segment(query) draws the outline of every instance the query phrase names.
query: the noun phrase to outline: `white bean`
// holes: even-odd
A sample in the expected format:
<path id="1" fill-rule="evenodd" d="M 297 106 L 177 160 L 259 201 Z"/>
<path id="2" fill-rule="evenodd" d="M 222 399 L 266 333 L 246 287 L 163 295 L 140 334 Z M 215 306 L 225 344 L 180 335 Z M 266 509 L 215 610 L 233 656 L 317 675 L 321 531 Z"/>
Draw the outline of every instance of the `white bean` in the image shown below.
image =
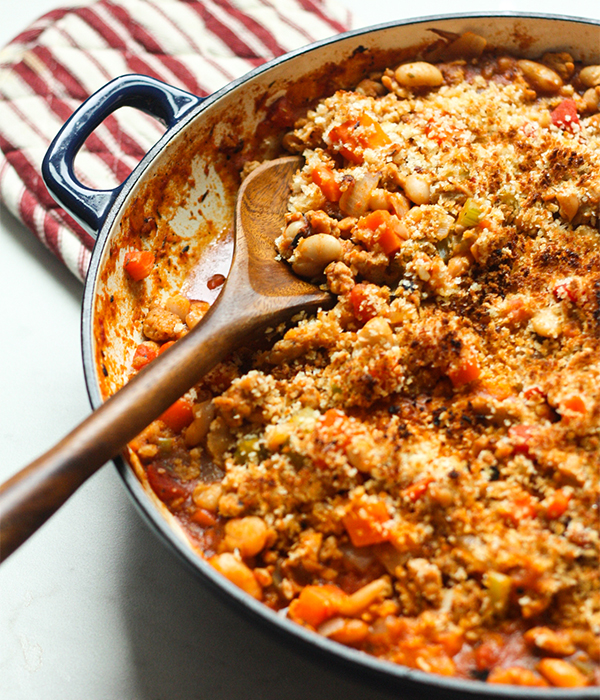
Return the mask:
<path id="1" fill-rule="evenodd" d="M 430 186 L 426 178 L 420 175 L 413 173 L 407 177 L 404 183 L 404 191 L 409 200 L 410 200 L 417 205 L 428 204 L 430 200 Z"/>
<path id="2" fill-rule="evenodd" d="M 399 65 L 395 72 L 395 78 L 398 83 L 405 87 L 437 87 L 443 84 L 444 80 L 443 76 L 440 70 L 431 63 L 421 61 Z"/>
<path id="3" fill-rule="evenodd" d="M 561 77 L 552 69 L 542 64 L 528 60 L 519 60 L 517 63 L 522 72 L 527 83 L 537 91 L 549 94 L 555 94 L 559 91 L 563 84 Z"/>
<path id="4" fill-rule="evenodd" d="M 592 66 L 587 66 L 582 69 L 579 74 L 579 78 L 584 86 L 589 88 L 594 87 L 600 85 L 600 65 L 590 65 Z"/>
<path id="5" fill-rule="evenodd" d="M 341 256 L 342 250 L 342 246 L 339 240 L 333 235 L 321 233 L 301 239 L 296 248 L 293 256 L 291 260 L 293 269 L 295 273 L 303 277 L 314 277 L 320 275 L 328 264 L 336 260 Z"/>
<path id="6" fill-rule="evenodd" d="M 285 258 L 289 258 L 292 253 L 292 246 L 297 236 L 303 231 L 308 229 L 304 219 L 298 219 L 289 223 L 286 227 L 282 235 L 277 239 L 276 244 L 280 252 Z"/>

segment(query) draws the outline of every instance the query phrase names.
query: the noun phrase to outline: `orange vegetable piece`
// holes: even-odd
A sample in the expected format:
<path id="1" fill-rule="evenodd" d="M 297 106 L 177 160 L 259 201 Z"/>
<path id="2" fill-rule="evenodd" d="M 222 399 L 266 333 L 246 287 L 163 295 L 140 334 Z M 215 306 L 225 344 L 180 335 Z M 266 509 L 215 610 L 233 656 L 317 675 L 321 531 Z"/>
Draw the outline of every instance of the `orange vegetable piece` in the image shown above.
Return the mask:
<path id="1" fill-rule="evenodd" d="M 355 317 L 362 323 L 366 323 L 369 320 L 377 315 L 377 311 L 373 303 L 369 300 L 368 291 L 369 288 L 366 284 L 360 283 L 354 286 L 350 293 L 349 297 Z"/>
<path id="2" fill-rule="evenodd" d="M 550 519 L 556 519 L 561 517 L 567 510 L 571 495 L 561 489 L 557 489 L 552 496 L 546 510 L 546 516 Z"/>
<path id="3" fill-rule="evenodd" d="M 580 124 L 575 101 L 573 99 L 567 98 L 562 101 L 551 113 L 551 118 L 552 124 L 564 130 L 567 130 L 573 132 Z"/>
<path id="4" fill-rule="evenodd" d="M 214 515 L 208 511 L 202 508 L 198 508 L 189 519 L 193 522 L 198 524 L 203 527 L 210 527 L 216 525 L 217 521 Z"/>
<path id="5" fill-rule="evenodd" d="M 140 281 L 149 275 L 154 265 L 155 257 L 153 253 L 149 251 L 132 250 L 127 252 L 124 259 L 124 268 L 127 274 L 135 281 Z"/>
<path id="6" fill-rule="evenodd" d="M 402 495 L 409 499 L 411 502 L 415 502 L 423 496 L 427 490 L 430 484 L 434 481 L 434 477 L 428 476 L 412 484 L 408 487 L 402 490 Z"/>
<path id="7" fill-rule="evenodd" d="M 313 182 L 318 185 L 326 199 L 332 202 L 337 202 L 341 198 L 342 192 L 333 172 L 328 166 L 320 164 L 314 167 L 311 173 L 311 175 Z"/>
<path id="8" fill-rule="evenodd" d="M 186 498 L 188 492 L 178 480 L 163 467 L 159 464 L 152 463 L 147 466 L 146 471 L 149 484 L 160 500 L 167 503 Z"/>
<path id="9" fill-rule="evenodd" d="M 327 410 L 322 419 L 322 427 L 329 427 L 333 426 L 338 422 L 340 427 L 345 418 L 345 414 L 340 411 L 341 410 L 331 408 Z"/>
<path id="10" fill-rule="evenodd" d="M 467 350 L 466 352 L 462 352 L 457 363 L 451 366 L 447 373 L 454 387 L 465 385 L 478 379 L 480 375 L 481 371 L 477 354 L 471 350 Z"/>
<path id="11" fill-rule="evenodd" d="M 352 543 L 356 547 L 362 547 L 387 541 L 389 537 L 389 531 L 385 525 L 390 518 L 386 504 L 381 500 L 375 501 L 356 501 L 344 517 L 342 521 Z"/>
<path id="12" fill-rule="evenodd" d="M 402 243 L 407 237 L 407 230 L 398 217 L 386 210 L 376 210 L 359 219 L 357 226 L 367 228 L 377 233 L 377 241 L 385 254 L 389 256 L 393 255 L 400 250 Z"/>
<path id="13" fill-rule="evenodd" d="M 158 353 L 156 346 L 154 344 L 142 343 L 137 347 L 132 360 L 132 368 L 138 371 L 155 359 Z"/>
<path id="14" fill-rule="evenodd" d="M 529 493 L 524 491 L 513 498 L 511 506 L 507 508 L 503 506 L 498 511 L 504 520 L 516 527 L 520 522 L 526 518 L 533 518 L 537 513 L 536 502 Z"/>
<path id="15" fill-rule="evenodd" d="M 329 140 L 346 159 L 357 164 L 363 162 L 363 148 L 378 148 L 390 144 L 391 140 L 379 124 L 367 114 L 362 114 L 358 119 L 348 120 L 330 130 L 329 135 Z"/>
<path id="16" fill-rule="evenodd" d="M 174 345 L 176 341 L 168 341 L 164 343 L 163 343 L 158 350 L 158 355 L 160 355 Z"/>
<path id="17" fill-rule="evenodd" d="M 290 604 L 289 609 L 289 613 L 292 618 L 298 619 L 311 625 L 316 628 L 326 620 L 338 614 L 341 604 L 348 596 L 343 590 L 334 585 L 328 584 L 324 585 L 310 585 L 303 588 L 298 598 L 294 599 Z"/>
<path id="18" fill-rule="evenodd" d="M 194 420 L 194 416 L 192 404 L 187 399 L 179 399 L 166 410 L 160 417 L 161 420 L 176 433 L 180 432 Z"/>
<path id="19" fill-rule="evenodd" d="M 528 456 L 536 430 L 534 426 L 527 424 L 518 424 L 512 426 L 509 428 L 508 435 L 513 445 L 513 448 L 516 453 L 522 453 Z"/>
<path id="20" fill-rule="evenodd" d="M 562 408 L 578 413 L 585 414 L 587 408 L 585 403 L 581 396 L 577 395 L 573 395 L 565 399 L 561 404 L 561 408 Z"/>

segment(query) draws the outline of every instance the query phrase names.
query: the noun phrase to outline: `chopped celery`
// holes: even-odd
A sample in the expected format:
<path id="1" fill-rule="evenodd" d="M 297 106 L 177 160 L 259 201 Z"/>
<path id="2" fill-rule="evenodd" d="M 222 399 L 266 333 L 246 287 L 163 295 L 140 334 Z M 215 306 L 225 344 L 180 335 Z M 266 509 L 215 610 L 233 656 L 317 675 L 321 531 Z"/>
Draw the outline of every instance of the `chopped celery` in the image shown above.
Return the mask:
<path id="1" fill-rule="evenodd" d="M 235 463 L 242 464 L 249 462 L 258 462 L 262 457 L 262 451 L 259 439 L 258 437 L 248 436 L 239 441 L 234 454 Z"/>
<path id="2" fill-rule="evenodd" d="M 465 202 L 457 218 L 457 224 L 466 228 L 474 227 L 482 220 L 483 213 L 479 206 L 472 198 L 468 198 Z"/>
<path id="3" fill-rule="evenodd" d="M 484 576 L 484 584 L 488 590 L 491 604 L 494 610 L 501 613 L 507 606 L 512 586 L 512 581 L 511 577 L 496 571 L 491 571 Z"/>

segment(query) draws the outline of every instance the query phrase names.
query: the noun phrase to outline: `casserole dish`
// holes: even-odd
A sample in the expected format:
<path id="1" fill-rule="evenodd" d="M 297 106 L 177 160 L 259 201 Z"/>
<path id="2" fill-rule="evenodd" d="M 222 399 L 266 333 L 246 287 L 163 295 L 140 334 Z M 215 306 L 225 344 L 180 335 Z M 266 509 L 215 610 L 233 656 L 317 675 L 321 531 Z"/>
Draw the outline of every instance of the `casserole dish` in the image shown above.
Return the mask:
<path id="1" fill-rule="evenodd" d="M 561 18 L 480 15 L 473 17 L 431 18 L 350 33 L 280 58 L 204 100 L 139 76 L 127 76 L 102 89 L 77 112 L 58 137 L 44 166 L 45 179 L 56 197 L 92 234 L 99 233 L 86 285 L 83 316 L 84 371 L 94 407 L 126 382 L 132 353 L 141 340 L 141 316 L 157 293 L 168 297 L 183 288 L 191 298 L 202 299 L 207 279 L 227 273 L 229 240 L 239 171 L 245 162 L 278 156 L 281 137 L 290 127 L 296 112 L 307 108 L 317 98 L 356 84 L 365 74 L 410 59 L 435 40 L 435 32 L 473 32 L 519 56 L 536 57 L 548 50 L 566 51 L 585 63 L 598 63 L 598 24 Z M 126 461 L 118 461 L 120 471 L 133 496 L 153 525 L 195 571 L 244 607 L 281 630 L 360 669 L 367 669 L 397 682 L 446 693 L 468 693 L 482 696 L 524 693 L 514 686 L 492 686 L 433 675 L 380 661 L 312 634 L 263 606 L 220 577 L 197 553 L 177 522 Z M 138 107 L 164 120 L 170 129 L 123 185 L 113 191 L 93 192 L 80 185 L 73 173 L 74 156 L 92 130 L 114 109 L 125 105 Z M 158 262 L 150 278 L 137 287 L 124 276 L 122 251 L 150 245 Z M 592 697 L 593 688 L 570 690 L 570 697 Z M 523 694 L 560 695 L 562 690 L 529 689 Z"/>

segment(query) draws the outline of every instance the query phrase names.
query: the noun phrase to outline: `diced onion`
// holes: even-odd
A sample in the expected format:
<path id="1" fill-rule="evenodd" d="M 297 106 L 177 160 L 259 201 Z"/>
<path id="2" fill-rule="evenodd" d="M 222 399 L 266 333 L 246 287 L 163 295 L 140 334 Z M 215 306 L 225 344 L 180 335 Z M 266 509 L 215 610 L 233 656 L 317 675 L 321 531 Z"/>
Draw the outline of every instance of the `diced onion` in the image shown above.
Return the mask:
<path id="1" fill-rule="evenodd" d="M 349 216 L 358 217 L 363 215 L 369 209 L 369 202 L 371 194 L 376 187 L 379 181 L 379 175 L 367 172 L 364 176 L 352 182 L 342 194 L 339 203 L 340 208 L 343 213 Z"/>

